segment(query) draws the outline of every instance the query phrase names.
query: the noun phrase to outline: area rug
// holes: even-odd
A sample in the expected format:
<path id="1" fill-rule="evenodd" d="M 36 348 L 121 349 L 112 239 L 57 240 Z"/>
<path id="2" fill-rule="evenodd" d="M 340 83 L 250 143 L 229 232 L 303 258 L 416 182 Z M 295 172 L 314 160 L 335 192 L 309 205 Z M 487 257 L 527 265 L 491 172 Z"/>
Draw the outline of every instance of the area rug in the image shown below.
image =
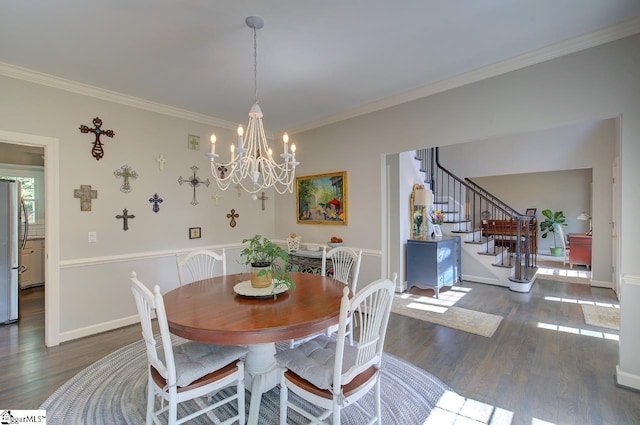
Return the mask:
<path id="1" fill-rule="evenodd" d="M 53 393 L 39 409 L 45 409 L 49 425 L 75 424 L 90 425 L 138 425 L 145 422 L 146 391 L 147 380 L 146 367 L 146 354 L 143 342 L 139 341 L 110 354 L 82 371 Z M 468 407 L 480 403 L 458 395 L 436 377 L 421 369 L 390 354 L 384 353 L 381 383 L 382 416 L 384 424 L 416 424 L 431 423 L 434 418 L 429 419 L 431 413 L 452 415 L 473 424 L 486 424 L 490 416 L 474 417 L 474 410 Z M 259 424 L 277 424 L 279 415 L 279 388 L 277 387 L 262 395 Z M 351 407 L 343 410 L 342 423 L 355 425 L 367 422 L 358 409 Z M 373 411 L 373 392 L 357 403 L 367 411 Z M 216 410 L 218 417 L 223 419 L 234 415 L 233 403 L 229 407 Z M 288 424 L 306 423 L 303 419 L 289 409 Z M 196 404 L 182 403 L 178 414 L 183 415 L 194 410 Z M 211 424 L 212 420 L 204 415 L 193 420 L 188 424 Z M 250 395 L 247 391 L 245 408 L 248 413 Z M 286 348 L 289 344 L 277 343 L 277 350 Z M 493 411 L 493 406 L 482 404 Z"/>
<path id="2" fill-rule="evenodd" d="M 502 316 L 456 307 L 436 304 L 434 298 L 409 294 L 395 294 L 391 312 L 406 316 L 463 331 L 491 338 L 501 322 L 503 318 Z"/>
<path id="3" fill-rule="evenodd" d="M 609 306 L 605 306 L 589 304 L 581 304 L 584 317 L 585 323 L 590 325 L 612 329 L 619 330 L 620 316 L 620 312 L 619 308 Z"/>

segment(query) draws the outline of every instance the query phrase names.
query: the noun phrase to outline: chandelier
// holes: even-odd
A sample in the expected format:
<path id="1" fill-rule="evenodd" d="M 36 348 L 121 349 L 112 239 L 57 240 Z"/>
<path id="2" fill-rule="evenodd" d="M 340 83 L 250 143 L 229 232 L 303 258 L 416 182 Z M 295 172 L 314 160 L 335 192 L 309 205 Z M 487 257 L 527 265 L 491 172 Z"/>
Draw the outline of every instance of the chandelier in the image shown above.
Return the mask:
<path id="1" fill-rule="evenodd" d="M 280 194 L 287 192 L 292 193 L 296 166 L 300 164 L 295 159 L 296 147 L 293 143 L 288 147 L 289 138 L 286 132 L 283 136 L 284 151 L 280 155 L 284 162 L 277 163 L 273 156 L 273 152 L 268 143 L 263 126 L 263 114 L 258 103 L 257 80 L 257 30 L 263 28 L 264 20 L 257 16 L 249 16 L 245 21 L 247 26 L 253 29 L 254 35 L 254 103 L 249 112 L 249 120 L 245 137 L 242 125 L 238 126 L 237 132 L 238 136 L 237 143 L 230 146 L 230 161 L 226 163 L 216 161 L 219 156 L 216 152 L 216 134 L 211 134 L 211 151 L 208 155 L 211 160 L 211 172 L 219 188 L 225 190 L 232 184 L 239 187 L 252 194 L 273 187 Z"/>

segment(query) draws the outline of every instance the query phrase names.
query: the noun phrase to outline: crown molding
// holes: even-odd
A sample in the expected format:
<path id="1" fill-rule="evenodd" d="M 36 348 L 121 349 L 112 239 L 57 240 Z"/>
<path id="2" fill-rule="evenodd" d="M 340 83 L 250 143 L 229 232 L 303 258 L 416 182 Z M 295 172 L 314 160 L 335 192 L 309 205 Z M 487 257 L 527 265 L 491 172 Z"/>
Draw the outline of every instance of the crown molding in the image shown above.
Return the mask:
<path id="1" fill-rule="evenodd" d="M 209 125 L 232 130 L 236 130 L 237 124 L 235 123 L 186 110 L 150 101 L 120 93 L 77 82 L 9 64 L 0 62 L 0 75 L 22 80 L 70 92 L 116 103 L 161 114 Z"/>
<path id="2" fill-rule="evenodd" d="M 617 24 L 554 44 L 508 59 L 426 85 L 417 88 L 404 93 L 388 97 L 345 111 L 303 124 L 288 130 L 289 134 L 294 134 L 331 124 L 384 109 L 439 93 L 523 68 L 624 38 L 640 33 L 640 17 L 635 17 Z"/>

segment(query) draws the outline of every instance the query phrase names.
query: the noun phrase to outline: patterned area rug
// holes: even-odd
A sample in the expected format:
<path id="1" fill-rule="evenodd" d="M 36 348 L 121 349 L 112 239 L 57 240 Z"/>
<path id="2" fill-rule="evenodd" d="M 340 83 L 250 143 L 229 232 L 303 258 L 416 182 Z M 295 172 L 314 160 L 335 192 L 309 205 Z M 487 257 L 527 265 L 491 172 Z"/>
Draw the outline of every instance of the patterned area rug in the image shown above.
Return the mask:
<path id="1" fill-rule="evenodd" d="M 110 354 L 82 371 L 53 393 L 39 409 L 46 409 L 48 425 L 77 424 L 89 425 L 140 424 L 145 422 L 147 376 L 146 371 L 146 354 L 143 343 L 139 341 Z M 437 378 L 425 371 L 390 354 L 385 353 L 383 359 L 381 390 L 383 424 L 406 424 L 441 423 L 433 416 L 457 418 L 471 424 L 487 424 L 491 417 L 500 414 L 501 410 L 479 402 L 465 398 L 455 393 Z M 277 424 L 279 414 L 279 386 L 262 395 L 259 424 Z M 342 422 L 348 425 L 366 423 L 365 417 L 353 406 L 343 410 Z M 367 411 L 373 411 L 373 392 L 357 403 Z M 215 410 L 220 419 L 234 415 L 233 403 L 228 407 Z M 302 418 L 289 409 L 288 424 L 306 423 Z M 204 415 L 193 420 L 188 424 L 211 424 L 212 420 Z M 195 404 L 183 403 L 179 414 L 183 415 L 194 410 Z M 248 413 L 250 395 L 247 391 L 245 408 Z M 279 342 L 277 349 L 285 349 L 285 344 Z"/>
<path id="2" fill-rule="evenodd" d="M 589 304 L 583 304 L 581 305 L 586 325 L 587 324 L 616 330 L 619 330 L 620 316 L 620 312 L 619 308 L 609 306 L 605 306 Z"/>
<path id="3" fill-rule="evenodd" d="M 490 338 L 497 329 L 503 318 L 502 316 L 456 307 L 438 304 L 434 298 L 404 293 L 394 295 L 394 301 L 392 305 L 392 313 L 398 314 L 475 334 Z"/>

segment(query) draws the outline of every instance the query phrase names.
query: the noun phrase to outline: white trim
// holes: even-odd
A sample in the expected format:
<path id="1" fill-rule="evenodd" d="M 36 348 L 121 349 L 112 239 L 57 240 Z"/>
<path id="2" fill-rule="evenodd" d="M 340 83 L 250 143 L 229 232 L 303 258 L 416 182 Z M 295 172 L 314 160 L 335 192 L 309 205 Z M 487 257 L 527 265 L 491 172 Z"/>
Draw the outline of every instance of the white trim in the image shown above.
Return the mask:
<path id="1" fill-rule="evenodd" d="M 31 70 L 6 63 L 0 62 L 0 75 L 22 80 L 66 91 L 132 107 L 174 117 L 227 129 L 235 130 L 238 124 L 224 120 L 166 105 L 138 98 L 124 94 L 77 82 Z"/>
<path id="2" fill-rule="evenodd" d="M 590 286 L 595 287 L 606 288 L 615 290 L 614 286 L 612 282 L 602 281 L 591 280 L 590 282 Z"/>
<path id="3" fill-rule="evenodd" d="M 81 267 L 133 261 L 174 256 L 178 254 L 188 253 L 197 249 L 204 249 L 215 250 L 224 249 L 229 250 L 242 248 L 243 244 L 239 243 L 234 243 L 230 244 L 223 244 L 198 247 L 191 247 L 174 250 L 151 251 L 109 256 L 81 258 L 69 260 L 64 260 L 59 262 L 60 269 L 67 269 Z M 362 249 L 363 255 L 379 257 L 382 255 L 380 250 Z M 274 243 L 286 245 L 286 241 L 280 240 L 272 240 Z M 314 245 L 325 246 L 320 244 L 311 244 Z M 361 248 L 353 248 L 358 250 Z"/>
<path id="4" fill-rule="evenodd" d="M 413 90 L 393 96 L 388 97 L 345 111 L 341 112 L 288 129 L 289 134 L 294 134 L 320 127 L 380 110 L 422 98 L 513 71 L 617 40 L 640 33 L 640 17 L 635 17 L 615 25 L 542 48 L 505 60 L 419 87 Z"/>
<path id="5" fill-rule="evenodd" d="M 60 342 L 64 342 L 112 330 L 138 323 L 140 320 L 138 314 L 126 317 L 81 328 L 61 333 L 60 336 Z"/>
<path id="6" fill-rule="evenodd" d="M 461 276 L 461 280 L 464 281 L 494 285 L 494 286 L 509 287 L 509 283 L 498 279 L 492 278 L 462 274 Z"/>
<path id="7" fill-rule="evenodd" d="M 58 345 L 60 341 L 60 285 L 59 254 L 60 248 L 59 213 L 59 139 L 50 137 L 32 135 L 0 130 L 0 141 L 16 144 L 32 146 L 43 146 L 45 151 L 45 197 L 46 201 L 45 214 L 45 282 L 45 345 L 49 347 Z"/>
<path id="8" fill-rule="evenodd" d="M 637 390 L 640 390 L 640 376 L 624 372 L 620 370 L 620 366 L 616 364 L 616 376 L 615 374 L 616 381 L 616 385 L 617 385 Z"/>

